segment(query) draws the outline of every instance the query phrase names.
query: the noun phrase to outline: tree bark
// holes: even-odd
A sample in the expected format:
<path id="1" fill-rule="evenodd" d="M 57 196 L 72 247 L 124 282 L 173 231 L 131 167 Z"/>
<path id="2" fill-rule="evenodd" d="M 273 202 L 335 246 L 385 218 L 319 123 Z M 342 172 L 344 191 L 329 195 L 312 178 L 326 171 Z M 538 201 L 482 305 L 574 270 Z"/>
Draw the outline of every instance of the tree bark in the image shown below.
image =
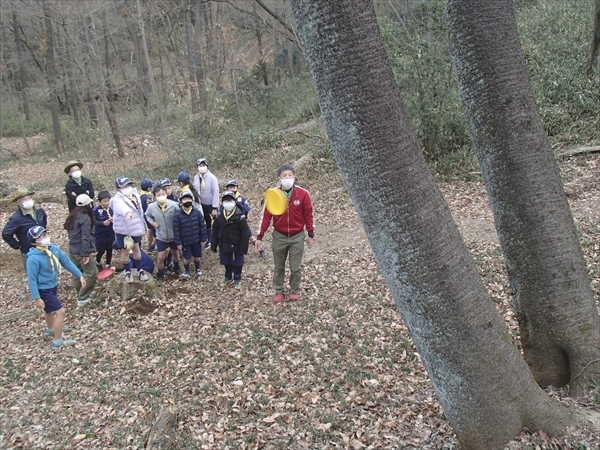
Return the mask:
<path id="1" fill-rule="evenodd" d="M 257 39 L 257 43 L 259 55 L 259 65 L 261 70 L 261 74 L 263 81 L 264 86 L 269 86 L 268 75 L 267 64 L 264 57 L 264 51 L 262 41 L 262 34 L 260 29 L 257 26 L 255 29 L 255 34 Z"/>
<path id="2" fill-rule="evenodd" d="M 44 0 L 43 3 L 45 29 L 46 33 L 46 67 L 47 79 L 49 87 L 49 100 L 52 119 L 55 144 L 60 155 L 64 154 L 63 140 L 60 123 L 58 101 L 58 95 L 56 79 L 56 72 L 54 54 L 54 48 L 52 22 L 52 18 L 48 0 Z"/>
<path id="3" fill-rule="evenodd" d="M 600 322 L 577 232 L 562 184 L 559 169 L 539 115 L 519 39 L 511 0 L 484 2 L 476 0 L 448 0 L 447 5 L 448 22 L 451 32 L 451 55 L 472 138 L 490 200 L 513 294 L 513 305 L 519 323 L 524 356 L 540 386 L 563 386 L 570 383 L 571 395 L 578 396 L 587 394 L 600 375 Z"/>
<path id="4" fill-rule="evenodd" d="M 19 72 L 20 88 L 23 106 L 23 111 L 28 122 L 31 117 L 29 104 L 28 85 L 28 79 L 24 55 L 23 43 L 21 37 L 21 32 L 17 14 L 13 12 L 13 28 L 18 61 L 19 61 Z"/>
<path id="5" fill-rule="evenodd" d="M 469 449 L 498 449 L 524 427 L 555 433 L 574 423 L 573 413 L 548 397 L 535 382 L 522 357 L 514 345 L 479 276 L 477 269 L 419 148 L 411 122 L 399 92 L 378 26 L 372 1 L 367 0 L 292 0 L 296 23 L 334 154 L 368 237 L 378 263 L 433 383 L 446 415 L 450 420 L 463 447 Z M 394 187 L 390 190 L 390 180 L 394 180 Z"/>
<path id="6" fill-rule="evenodd" d="M 192 125 L 194 136 L 198 138 L 201 134 L 201 128 L 199 122 L 199 113 L 200 111 L 198 95 L 198 84 L 196 80 L 195 61 L 196 63 L 195 55 L 194 32 L 191 19 L 192 9 L 192 4 L 191 0 L 187 0 L 184 16 L 185 14 L 185 26 L 187 50 L 188 61 L 189 85 L 192 113 Z"/>
<path id="7" fill-rule="evenodd" d="M 120 136 L 116 119 L 113 109 L 109 102 L 105 86 L 105 83 L 95 49 L 92 44 L 89 35 L 89 28 L 84 17 L 80 21 L 83 25 L 83 34 L 84 44 L 87 49 L 89 55 L 90 63 L 95 74 L 97 83 L 100 91 L 101 102 L 103 106 L 119 156 L 124 157 L 125 156 L 123 148 L 120 140 Z"/>
<path id="8" fill-rule="evenodd" d="M 594 19 L 593 32 L 590 47 L 590 55 L 586 72 L 587 76 L 591 78 L 594 70 L 594 66 L 598 64 L 597 62 L 598 56 L 598 51 L 600 44 L 600 0 L 596 0 L 595 3 Z"/>
<path id="9" fill-rule="evenodd" d="M 73 57 L 73 43 L 66 23 L 63 23 L 63 28 L 65 39 L 65 43 L 66 69 L 68 80 L 70 93 L 71 107 L 73 114 L 74 123 L 76 127 L 80 127 L 80 114 L 79 110 L 80 102 L 77 86 L 74 74 L 75 65 Z"/>

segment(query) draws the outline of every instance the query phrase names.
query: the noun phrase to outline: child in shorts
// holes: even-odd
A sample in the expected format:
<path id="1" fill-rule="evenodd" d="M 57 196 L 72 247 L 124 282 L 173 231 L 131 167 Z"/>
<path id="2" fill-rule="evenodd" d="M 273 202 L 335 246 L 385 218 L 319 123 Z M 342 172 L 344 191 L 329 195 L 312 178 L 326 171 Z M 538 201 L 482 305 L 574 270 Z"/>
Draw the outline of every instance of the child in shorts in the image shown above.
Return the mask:
<path id="1" fill-rule="evenodd" d="M 96 264 L 98 271 L 111 266 L 112 259 L 113 243 L 115 237 L 113 227 L 113 210 L 108 206 L 112 195 L 107 191 L 101 191 L 98 195 L 99 204 L 93 208 L 93 214 L 95 218 L 95 227 L 96 259 Z M 102 257 L 106 254 L 105 266 L 102 265 Z"/>
<path id="2" fill-rule="evenodd" d="M 57 295 L 58 277 L 62 266 L 74 276 L 79 278 L 81 285 L 85 288 L 86 281 L 82 273 L 68 257 L 58 246 L 51 244 L 49 234 L 43 226 L 34 226 L 29 229 L 28 236 L 32 246 L 29 251 L 26 264 L 28 283 L 32 299 L 36 307 L 44 309 L 46 325 L 45 335 L 54 337 L 51 348 L 58 351 L 65 345 L 74 345 L 75 340 L 63 338 L 63 327 L 65 315 L 65 311 Z"/>
<path id="3" fill-rule="evenodd" d="M 200 259 L 202 255 L 202 249 L 207 240 L 206 224 L 201 210 L 193 206 L 194 196 L 190 190 L 186 189 L 181 192 L 180 197 L 180 208 L 175 214 L 173 219 L 174 241 L 178 248 L 182 253 L 185 271 L 180 277 L 185 280 L 191 279 L 190 268 L 191 258 L 194 257 L 195 270 L 196 276 L 199 277 L 203 274 L 200 269 Z"/>

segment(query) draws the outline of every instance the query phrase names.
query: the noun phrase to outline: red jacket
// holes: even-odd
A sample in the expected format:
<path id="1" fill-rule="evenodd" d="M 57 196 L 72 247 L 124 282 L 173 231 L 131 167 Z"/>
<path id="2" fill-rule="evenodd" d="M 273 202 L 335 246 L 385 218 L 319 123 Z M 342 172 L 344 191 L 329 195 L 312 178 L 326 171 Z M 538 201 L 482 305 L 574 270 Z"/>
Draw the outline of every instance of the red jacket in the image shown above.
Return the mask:
<path id="1" fill-rule="evenodd" d="M 261 240 L 268 229 L 272 219 L 273 221 L 273 226 L 275 230 L 289 237 L 299 233 L 306 228 L 309 237 L 314 237 L 313 208 L 311 200 L 308 191 L 294 184 L 292 195 L 288 202 L 288 206 L 285 213 L 279 216 L 274 216 L 265 209 L 257 239 Z"/>

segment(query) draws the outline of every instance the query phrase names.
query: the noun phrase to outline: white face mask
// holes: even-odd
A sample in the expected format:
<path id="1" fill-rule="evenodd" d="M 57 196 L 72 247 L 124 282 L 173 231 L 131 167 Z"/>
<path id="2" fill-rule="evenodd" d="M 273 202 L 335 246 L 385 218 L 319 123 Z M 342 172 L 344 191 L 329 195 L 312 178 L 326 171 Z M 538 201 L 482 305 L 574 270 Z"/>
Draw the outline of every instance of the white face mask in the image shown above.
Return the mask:
<path id="1" fill-rule="evenodd" d="M 282 188 L 286 190 L 291 189 L 294 183 L 294 178 L 288 178 L 284 179 L 281 179 L 281 184 Z"/>
<path id="2" fill-rule="evenodd" d="M 79 170 L 78 170 L 71 173 L 71 177 L 75 179 L 80 179 L 82 175 L 82 172 Z"/>
<path id="3" fill-rule="evenodd" d="M 202 174 L 206 173 L 208 170 L 209 169 L 205 166 L 199 166 L 198 168 L 198 172 Z"/>
<path id="4" fill-rule="evenodd" d="M 34 205 L 34 200 L 30 199 L 31 200 L 27 200 L 23 202 L 22 203 L 22 208 L 27 210 L 32 208 Z"/>
<path id="5" fill-rule="evenodd" d="M 229 201 L 225 201 L 227 202 L 223 202 L 223 207 L 226 211 L 230 212 L 231 211 L 235 208 L 235 202 Z"/>
<path id="6" fill-rule="evenodd" d="M 128 196 L 132 195 L 133 191 L 133 188 L 129 186 L 128 187 L 122 188 L 121 191 L 123 195 Z"/>
<path id="7" fill-rule="evenodd" d="M 47 238 L 43 238 L 40 242 L 40 245 L 45 247 L 49 246 L 51 241 L 50 237 L 45 237 Z"/>
<path id="8" fill-rule="evenodd" d="M 167 200 L 167 196 L 165 195 L 161 195 L 156 197 L 157 202 L 162 204 L 166 202 Z"/>

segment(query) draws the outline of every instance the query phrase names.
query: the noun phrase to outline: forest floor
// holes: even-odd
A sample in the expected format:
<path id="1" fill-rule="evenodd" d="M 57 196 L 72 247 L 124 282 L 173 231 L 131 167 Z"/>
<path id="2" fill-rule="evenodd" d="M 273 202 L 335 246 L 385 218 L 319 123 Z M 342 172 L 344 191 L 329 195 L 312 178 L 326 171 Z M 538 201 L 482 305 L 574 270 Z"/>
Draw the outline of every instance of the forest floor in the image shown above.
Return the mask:
<path id="1" fill-rule="evenodd" d="M 305 251 L 302 298 L 299 302 L 271 304 L 271 257 L 261 259 L 252 251 L 246 260 L 242 292 L 217 287 L 224 275 L 216 255 L 208 251 L 202 258 L 203 277 L 186 282 L 170 277 L 160 289 L 159 298 L 147 309 L 129 307 L 99 283 L 95 302 L 78 309 L 69 274 L 63 271 L 58 294 L 67 311 L 68 336 L 77 340 L 75 345 L 56 352 L 50 351 L 50 338 L 41 337 L 45 325 L 39 315 L 9 321 L 5 319 L 31 306 L 19 253 L 0 243 L 0 317 L 4 326 L 0 344 L 3 349 L 0 370 L 0 448 L 144 448 L 152 425 L 163 408 L 177 408 L 176 448 L 220 448 L 303 449 L 364 448 L 449 449 L 459 446 L 377 265 L 357 215 L 338 174 L 320 172 L 321 162 L 308 157 L 298 171 L 297 181 L 313 195 L 317 236 L 313 249 Z M 482 181 L 440 184 L 459 228 L 479 267 L 483 281 L 516 341 L 520 338 L 509 300 L 507 279 Z M 596 296 L 600 298 L 600 155 L 583 155 L 560 161 L 565 187 L 581 237 Z M 67 249 L 66 233 L 61 229 L 67 212 L 62 197 L 64 160 L 36 162 L 15 157 L 0 170 L 4 193 L 30 179 L 41 188 L 36 195 L 49 215 L 52 241 Z M 522 431 L 507 449 L 600 449 L 600 437 L 591 430 L 577 429 L 562 438 Z M 253 187 L 240 175 L 242 190 L 255 208 L 250 214 L 252 229 L 257 230 L 263 186 L 274 181 L 274 174 L 262 174 Z M 88 161 L 83 173 L 93 180 L 115 172 L 100 161 Z M 13 204 L 0 205 L 0 228 L 13 212 Z M 249 171 L 271 166 L 257 157 Z M 573 405 L 563 391 L 548 391 L 553 396 Z M 591 398 L 578 405 L 598 410 Z M 225 170 L 213 169 L 217 176 L 225 178 Z M 137 164 L 147 154 L 125 164 Z"/>

